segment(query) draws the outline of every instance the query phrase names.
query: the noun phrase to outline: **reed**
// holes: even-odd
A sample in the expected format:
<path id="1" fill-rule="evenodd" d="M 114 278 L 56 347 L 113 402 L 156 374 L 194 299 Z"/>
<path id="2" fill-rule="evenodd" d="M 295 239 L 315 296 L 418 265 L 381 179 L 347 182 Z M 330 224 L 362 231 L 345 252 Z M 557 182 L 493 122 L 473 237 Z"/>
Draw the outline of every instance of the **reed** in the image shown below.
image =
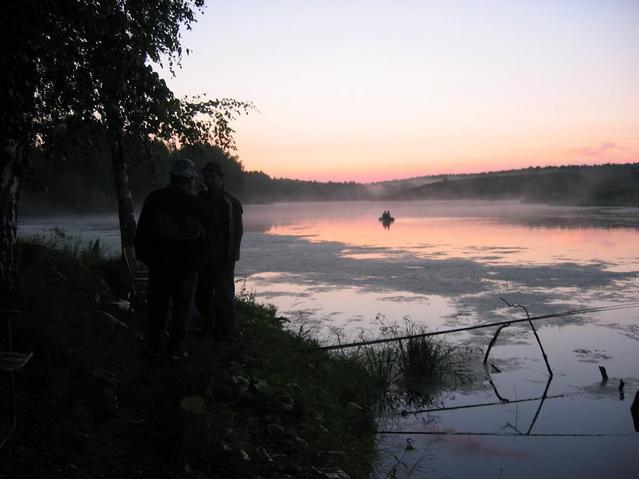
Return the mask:
<path id="1" fill-rule="evenodd" d="M 427 378 L 436 380 L 440 380 L 447 369 L 452 348 L 430 338 L 420 337 L 398 342 L 397 352 L 398 360 L 398 366 L 403 376 L 407 378 Z"/>
<path id="2" fill-rule="evenodd" d="M 360 363 L 385 391 L 407 388 L 411 389 L 418 385 L 420 389 L 434 390 L 436 386 L 446 382 L 457 384 L 470 382 L 473 378 L 471 370 L 467 365 L 474 354 L 471 350 L 427 336 L 419 336 L 409 339 L 361 346 L 349 353 L 348 350 L 335 350 L 333 354 L 345 357 L 353 357 Z M 415 323 L 409 318 L 404 318 L 403 324 L 389 323 L 381 314 L 376 319 L 379 331 L 375 337 L 390 338 L 417 335 L 427 332 L 427 327 Z M 368 334 L 362 333 L 360 337 L 363 341 Z"/>
<path id="3" fill-rule="evenodd" d="M 391 345 L 382 345 L 377 347 L 363 348 L 359 357 L 362 365 L 375 380 L 382 390 L 386 391 L 390 389 L 392 385 L 397 379 L 396 356 L 397 352 L 395 347 Z"/>

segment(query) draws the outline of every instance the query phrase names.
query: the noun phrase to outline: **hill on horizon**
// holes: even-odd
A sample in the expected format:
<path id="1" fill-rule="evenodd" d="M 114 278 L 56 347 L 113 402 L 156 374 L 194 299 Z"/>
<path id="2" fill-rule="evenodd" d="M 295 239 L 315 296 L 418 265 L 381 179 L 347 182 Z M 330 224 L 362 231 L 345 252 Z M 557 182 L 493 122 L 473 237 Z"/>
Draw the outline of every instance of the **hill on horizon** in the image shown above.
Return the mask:
<path id="1" fill-rule="evenodd" d="M 416 186 L 398 188 L 397 184 L 393 185 L 394 190 L 387 195 L 385 199 L 400 200 L 413 200 L 436 199 L 440 200 L 469 199 L 506 199 L 557 204 L 586 205 L 639 206 L 639 163 L 617 165 L 613 164 L 590 166 L 563 166 L 559 167 L 533 168 L 476 174 L 448 176 Z"/>

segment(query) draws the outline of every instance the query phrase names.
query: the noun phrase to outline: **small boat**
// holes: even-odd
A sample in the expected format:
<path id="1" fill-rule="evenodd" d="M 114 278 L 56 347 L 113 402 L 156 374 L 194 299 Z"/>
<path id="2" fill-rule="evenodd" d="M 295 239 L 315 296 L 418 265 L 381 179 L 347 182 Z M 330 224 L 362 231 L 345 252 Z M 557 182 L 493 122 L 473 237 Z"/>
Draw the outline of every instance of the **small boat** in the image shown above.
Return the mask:
<path id="1" fill-rule="evenodd" d="M 382 215 L 382 216 L 379 217 L 379 221 L 384 222 L 382 223 L 388 224 L 392 223 L 395 219 L 391 216 L 390 211 L 384 211 Z"/>

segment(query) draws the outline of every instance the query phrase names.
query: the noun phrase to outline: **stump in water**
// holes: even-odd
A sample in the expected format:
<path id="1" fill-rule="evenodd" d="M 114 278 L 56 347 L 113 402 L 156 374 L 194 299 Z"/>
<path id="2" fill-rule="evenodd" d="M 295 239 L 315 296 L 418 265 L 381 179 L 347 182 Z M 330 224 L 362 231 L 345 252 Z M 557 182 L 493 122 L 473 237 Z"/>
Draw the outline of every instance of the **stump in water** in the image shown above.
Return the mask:
<path id="1" fill-rule="evenodd" d="M 605 383 L 608 379 L 607 371 L 606 371 L 605 367 L 601 366 L 599 366 L 599 370 L 601 374 L 602 378 L 602 382 L 604 382 Z"/>
<path id="2" fill-rule="evenodd" d="M 631 410 L 631 414 L 633 419 L 634 427 L 636 432 L 639 432 L 639 391 L 637 391 L 635 395 L 635 397 L 630 410 Z"/>

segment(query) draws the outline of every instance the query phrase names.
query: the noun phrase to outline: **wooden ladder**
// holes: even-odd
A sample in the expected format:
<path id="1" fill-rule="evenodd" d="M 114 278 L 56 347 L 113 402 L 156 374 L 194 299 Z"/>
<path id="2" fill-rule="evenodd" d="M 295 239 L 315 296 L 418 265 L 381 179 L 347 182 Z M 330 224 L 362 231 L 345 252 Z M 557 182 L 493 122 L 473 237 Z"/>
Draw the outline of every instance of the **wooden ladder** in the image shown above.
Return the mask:
<path id="1" fill-rule="evenodd" d="M 14 374 L 22 369 L 29 361 L 34 356 L 32 352 L 21 353 L 13 351 L 12 336 L 12 321 L 14 317 L 19 316 L 21 312 L 17 310 L 7 309 L 0 309 L 0 315 L 6 318 L 8 338 L 6 342 L 6 350 L 0 350 L 0 373 L 7 376 L 9 384 L 9 408 L 10 412 L 8 424 L 0 425 L 0 449 L 5 445 L 15 430 L 17 422 L 17 411 L 16 392 L 14 378 Z"/>

